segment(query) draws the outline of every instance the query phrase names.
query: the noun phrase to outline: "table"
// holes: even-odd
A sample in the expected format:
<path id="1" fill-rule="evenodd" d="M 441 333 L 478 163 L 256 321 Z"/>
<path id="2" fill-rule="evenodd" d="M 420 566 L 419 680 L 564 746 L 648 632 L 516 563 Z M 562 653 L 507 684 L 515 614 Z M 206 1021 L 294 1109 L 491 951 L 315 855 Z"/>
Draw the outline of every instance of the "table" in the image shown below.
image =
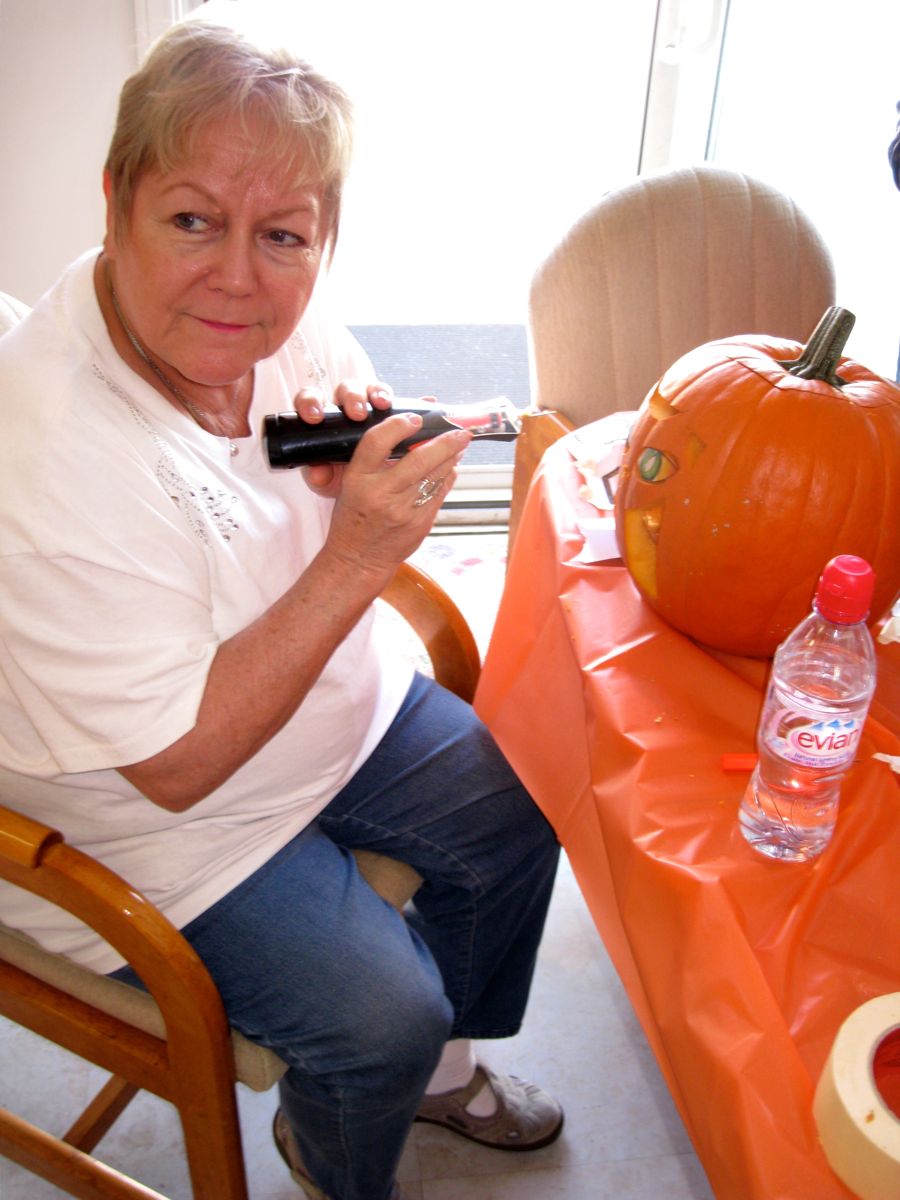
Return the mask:
<path id="1" fill-rule="evenodd" d="M 857 762 L 846 778 L 835 837 L 821 857 L 808 865 L 771 862 L 750 849 L 736 827 L 737 806 L 747 777 L 721 771 L 722 753 L 751 751 L 768 664 L 709 652 L 666 625 L 643 604 L 621 561 L 590 565 L 576 560 L 583 544 L 576 520 L 598 513 L 580 498 L 571 435 L 548 450 L 531 486 L 510 560 L 507 581 L 474 704 L 555 829 L 719 1200 L 844 1200 L 851 1195 L 831 1171 L 819 1144 L 811 1112 L 814 1087 L 842 1019 L 871 996 L 900 989 L 900 912 L 896 884 L 900 863 L 900 787 L 890 764 L 872 759 L 873 752 L 900 755 L 900 665 L 894 651 L 882 651 L 881 681 Z"/>

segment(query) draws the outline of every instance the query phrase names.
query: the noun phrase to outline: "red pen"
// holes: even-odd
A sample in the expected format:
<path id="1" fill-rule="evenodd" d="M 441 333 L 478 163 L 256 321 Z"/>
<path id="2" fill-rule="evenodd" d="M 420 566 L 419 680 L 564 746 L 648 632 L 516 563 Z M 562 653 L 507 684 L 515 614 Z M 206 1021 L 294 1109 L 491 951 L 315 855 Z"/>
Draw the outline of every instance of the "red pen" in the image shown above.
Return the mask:
<path id="1" fill-rule="evenodd" d="M 759 758 L 756 753 L 726 753 L 721 755 L 720 762 L 721 769 L 726 772 L 753 772 Z"/>

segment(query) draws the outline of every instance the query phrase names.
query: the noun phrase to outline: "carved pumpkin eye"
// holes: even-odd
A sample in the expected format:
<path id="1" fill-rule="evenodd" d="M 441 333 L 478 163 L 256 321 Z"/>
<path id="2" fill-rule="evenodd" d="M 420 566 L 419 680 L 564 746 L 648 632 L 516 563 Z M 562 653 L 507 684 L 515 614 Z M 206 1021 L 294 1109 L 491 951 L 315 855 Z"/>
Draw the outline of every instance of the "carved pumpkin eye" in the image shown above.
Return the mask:
<path id="1" fill-rule="evenodd" d="M 639 475 L 642 481 L 650 483 L 657 483 L 668 479 L 678 468 L 677 462 L 670 456 L 664 452 L 648 446 L 640 454 L 637 465 Z"/>

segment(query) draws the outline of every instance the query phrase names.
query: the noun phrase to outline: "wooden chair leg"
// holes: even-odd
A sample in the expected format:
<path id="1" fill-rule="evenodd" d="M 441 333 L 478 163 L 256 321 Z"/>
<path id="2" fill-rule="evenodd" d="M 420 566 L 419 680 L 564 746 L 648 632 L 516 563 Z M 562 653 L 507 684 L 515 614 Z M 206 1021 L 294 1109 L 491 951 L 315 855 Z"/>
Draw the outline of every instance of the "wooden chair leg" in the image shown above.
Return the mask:
<path id="1" fill-rule="evenodd" d="M 0 1108 L 0 1154 L 82 1200 L 166 1200 L 160 1193 L 128 1178 L 112 1168 L 49 1134 L 7 1110 Z"/>
<path id="2" fill-rule="evenodd" d="M 199 1108 L 190 1080 L 178 1080 L 183 1086 L 181 1095 L 172 1096 L 179 1111 L 194 1200 L 249 1200 L 234 1082 L 229 1078 L 223 1078 L 217 1087 L 201 1087 L 198 1093 L 207 1098 Z M 197 1063 L 197 1073 L 203 1065 Z M 192 1078 L 195 1085 L 197 1076 Z"/>
<path id="3" fill-rule="evenodd" d="M 90 1152 L 102 1138 L 140 1089 L 136 1086 L 114 1075 L 105 1085 L 90 1104 L 62 1138 L 67 1143 L 85 1152 Z"/>

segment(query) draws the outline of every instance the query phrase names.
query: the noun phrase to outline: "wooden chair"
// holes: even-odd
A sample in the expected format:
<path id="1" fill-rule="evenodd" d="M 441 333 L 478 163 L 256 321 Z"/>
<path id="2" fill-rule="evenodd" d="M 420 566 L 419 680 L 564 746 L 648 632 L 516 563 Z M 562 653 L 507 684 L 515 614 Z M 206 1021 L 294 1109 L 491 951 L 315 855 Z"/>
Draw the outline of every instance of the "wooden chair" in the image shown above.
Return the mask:
<path id="1" fill-rule="evenodd" d="M 270 1088 L 287 1068 L 274 1054 L 229 1029 L 220 997 L 200 958 L 170 922 L 126 881 L 65 841 L 59 832 L 0 806 L 0 877 L 66 908 L 102 935 L 132 966 L 148 987 L 149 994 L 78 966 L 4 926 L 0 926 L 0 1014 L 112 1073 L 112 1077 L 68 1131 L 58 1138 L 5 1109 L 0 1109 L 0 1153 L 73 1195 L 91 1200 L 161 1200 L 160 1194 L 104 1164 L 90 1153 L 137 1092 L 143 1088 L 175 1104 L 180 1117 L 195 1200 L 248 1200 L 235 1093 L 236 1081 L 260 1091 Z M 478 650 L 461 612 L 439 586 L 421 571 L 405 563 L 383 597 L 407 619 L 421 639 L 437 680 L 471 701 L 480 669 Z M 383 896 L 400 909 L 422 881 L 409 866 L 370 852 L 356 854 L 362 873 Z"/>
<path id="2" fill-rule="evenodd" d="M 793 201 L 776 189 L 742 173 L 709 165 L 669 171 L 638 179 L 607 194 L 569 230 L 536 271 L 530 290 L 528 328 L 532 369 L 532 406 L 517 440 L 510 521 L 512 543 L 533 470 L 547 446 L 568 431 L 616 411 L 635 410 L 666 369 L 685 352 L 712 339 L 747 333 L 766 333 L 805 341 L 834 297 L 834 275 L 830 256 L 819 234 Z"/>

